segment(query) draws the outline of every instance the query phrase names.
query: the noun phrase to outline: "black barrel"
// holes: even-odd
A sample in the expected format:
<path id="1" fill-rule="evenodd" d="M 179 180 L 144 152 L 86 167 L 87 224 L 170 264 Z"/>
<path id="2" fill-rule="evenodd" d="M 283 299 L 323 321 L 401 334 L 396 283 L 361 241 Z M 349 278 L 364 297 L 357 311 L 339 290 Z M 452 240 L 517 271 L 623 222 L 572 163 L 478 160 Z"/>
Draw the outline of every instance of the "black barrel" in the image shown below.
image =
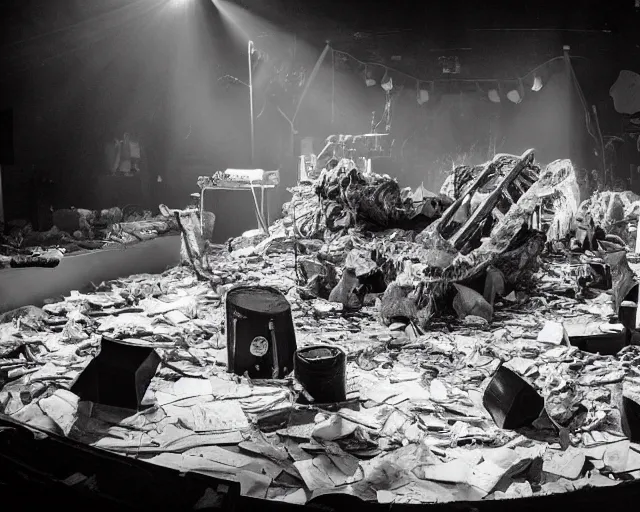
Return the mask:
<path id="1" fill-rule="evenodd" d="M 230 290 L 226 296 L 226 322 L 228 365 L 228 371 L 240 375 L 248 372 L 249 378 L 258 379 L 284 378 L 293 368 L 293 359 L 296 349 L 296 340 L 290 304 L 282 293 L 272 287 L 240 286 Z"/>
<path id="2" fill-rule="evenodd" d="M 342 402 L 346 400 L 346 353 L 337 347 L 329 345 L 318 345 L 299 349 L 295 355 L 295 376 L 316 403 L 329 403 Z"/>

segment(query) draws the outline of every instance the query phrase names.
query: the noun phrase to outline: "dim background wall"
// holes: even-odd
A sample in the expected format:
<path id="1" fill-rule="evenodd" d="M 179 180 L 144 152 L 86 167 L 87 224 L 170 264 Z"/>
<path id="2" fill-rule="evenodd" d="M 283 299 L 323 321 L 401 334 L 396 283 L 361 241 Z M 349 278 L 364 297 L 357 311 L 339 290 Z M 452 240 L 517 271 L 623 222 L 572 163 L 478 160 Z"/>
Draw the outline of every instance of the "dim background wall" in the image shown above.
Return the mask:
<path id="1" fill-rule="evenodd" d="M 437 190 L 454 165 L 466 164 L 477 165 L 502 152 L 519 154 L 530 148 L 535 148 L 537 159 L 543 164 L 559 158 L 571 158 L 577 167 L 596 168 L 600 163 L 593 153 L 597 142 L 588 132 L 583 104 L 575 84 L 562 60 L 557 60 L 540 70 L 544 85 L 540 92 L 531 91 L 531 76 L 524 83 L 524 99 L 518 105 L 505 98 L 506 91 L 518 87 L 518 82 L 505 82 L 506 79 L 523 76 L 549 59 L 563 56 L 563 45 L 570 44 L 571 61 L 587 100 L 586 109 L 596 103 L 603 113 L 603 131 L 617 129 L 608 92 L 619 71 L 602 54 L 615 54 L 614 41 L 610 35 L 562 37 L 554 32 L 525 37 L 521 34 L 481 34 L 466 43 L 470 49 L 448 52 L 459 56 L 462 71 L 452 79 L 491 79 L 502 80 L 502 100 L 500 104 L 491 103 L 487 96 L 488 83 L 479 82 L 480 90 L 466 84 L 459 88 L 446 83 L 436 83 L 428 102 L 420 106 L 417 102 L 417 82 L 399 73 L 391 74 L 396 84 L 392 110 L 393 168 L 406 185 L 415 186 L 422 182 L 428 189 Z M 372 111 L 379 119 L 384 107 L 384 93 L 379 84 L 384 68 L 377 72 L 377 85 L 365 87 L 362 70 L 337 71 L 333 79 L 331 65 L 327 64 L 313 89 L 313 98 L 305 107 L 306 117 L 315 121 L 304 125 L 307 134 L 321 137 L 320 133 L 345 133 L 354 134 L 370 132 Z M 372 62 L 375 55 L 386 54 L 385 65 L 423 79 L 439 79 L 444 76 L 436 58 L 441 54 L 426 48 L 410 51 L 387 37 L 370 43 L 369 47 L 347 43 L 337 49 L 346 51 L 363 61 Z M 335 118 L 331 123 L 332 79 L 335 85 L 333 96 Z M 391 55 L 402 56 L 401 60 L 392 61 Z M 604 123 L 607 114 L 614 123 Z"/>
<path id="2" fill-rule="evenodd" d="M 52 179 L 52 205 L 56 208 L 72 206 L 94 208 L 104 191 L 96 178 L 106 171 L 105 144 L 126 131 L 135 132 L 145 147 L 153 185 L 153 202 L 179 207 L 188 202 L 199 175 L 230 167 L 250 167 L 248 90 L 242 85 L 227 86 L 217 79 L 226 73 L 247 81 L 246 48 L 225 29 L 211 2 L 193 2 L 189 16 L 169 15 L 152 9 L 150 2 L 113 0 L 108 7 L 96 2 L 69 2 L 61 13 L 58 2 L 25 1 L 24 20 L 36 19 L 35 34 L 70 25 L 75 28 L 22 44 L 1 55 L 0 106 L 14 108 L 16 165 L 5 170 L 5 206 L 8 218 L 24 217 L 33 211 L 31 190 L 45 177 Z M 552 77 L 539 94 L 527 90 L 522 104 L 492 104 L 481 94 L 449 92 L 421 107 L 416 103 L 415 90 L 408 85 L 393 109 L 393 136 L 403 149 L 393 170 L 404 185 L 423 184 L 436 190 L 454 163 L 481 163 L 495 151 L 519 153 L 533 146 L 542 162 L 567 157 L 590 169 L 598 164 L 592 160 L 593 142 L 585 131 L 582 109 L 562 72 Z M 334 28 L 324 17 L 309 15 L 309 26 L 293 28 L 282 44 L 269 47 L 275 56 L 289 56 L 297 29 L 297 61 L 310 71 L 328 37 L 336 49 L 350 52 L 363 60 L 375 60 L 427 79 L 442 77 L 438 61 L 443 48 L 471 48 L 444 52 L 458 54 L 462 67 L 461 78 L 508 78 L 522 75 L 551 57 L 561 55 L 563 44 L 571 44 L 571 54 L 587 58 L 574 63 L 588 99 L 602 110 L 603 131 L 615 132 L 620 119 L 612 112 L 608 90 L 623 65 L 635 69 L 633 59 L 623 64 L 621 45 L 611 33 L 489 32 L 466 30 L 416 31 L 385 35 L 355 36 L 355 29 Z M 299 136 L 309 133 L 321 139 L 332 133 L 368 133 L 371 111 L 382 112 L 384 97 L 379 86 L 366 89 L 362 76 L 344 71 L 336 75 L 335 116 L 331 121 L 331 74 L 325 64 L 299 115 Z M 296 159 L 291 147 L 289 126 L 271 102 L 256 123 L 256 167 L 280 168 L 286 185 L 295 181 Z M 215 192 L 207 206 L 218 215 L 216 234 L 219 241 L 255 226 L 249 194 Z M 30 38 L 19 31 L 20 21 L 4 16 L 0 45 Z M 287 197 L 283 189 L 272 200 L 272 214 Z M 393 55 L 402 55 L 400 62 L 390 60 Z"/>

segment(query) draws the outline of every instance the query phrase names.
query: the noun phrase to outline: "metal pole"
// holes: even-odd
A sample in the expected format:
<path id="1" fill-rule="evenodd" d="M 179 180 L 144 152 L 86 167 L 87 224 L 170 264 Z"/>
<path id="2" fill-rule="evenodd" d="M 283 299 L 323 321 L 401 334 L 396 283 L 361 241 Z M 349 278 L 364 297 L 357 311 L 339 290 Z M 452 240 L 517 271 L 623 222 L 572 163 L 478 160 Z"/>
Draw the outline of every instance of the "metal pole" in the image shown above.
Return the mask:
<path id="1" fill-rule="evenodd" d="M 331 48 L 330 44 L 327 40 L 327 43 L 313 69 L 306 83 L 300 98 L 298 102 L 293 116 L 291 120 L 292 127 L 294 126 L 297 115 L 305 97 L 319 70 L 328 52 Z"/>
<path id="2" fill-rule="evenodd" d="M 254 107 L 253 94 L 252 71 L 252 52 L 254 44 L 252 41 L 248 41 L 248 56 L 249 78 L 250 111 L 251 121 L 250 127 L 251 131 L 251 162 L 252 168 L 255 164 L 255 144 L 254 121 Z"/>

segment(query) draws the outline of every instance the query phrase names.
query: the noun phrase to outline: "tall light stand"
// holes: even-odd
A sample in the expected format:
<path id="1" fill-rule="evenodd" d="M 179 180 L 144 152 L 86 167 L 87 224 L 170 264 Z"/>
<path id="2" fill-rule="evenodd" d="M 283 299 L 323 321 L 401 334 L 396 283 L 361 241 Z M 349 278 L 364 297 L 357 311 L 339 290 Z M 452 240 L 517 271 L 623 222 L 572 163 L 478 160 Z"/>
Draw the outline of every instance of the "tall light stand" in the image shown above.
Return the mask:
<path id="1" fill-rule="evenodd" d="M 254 107 L 253 94 L 252 71 L 252 52 L 254 48 L 254 44 L 252 41 L 248 41 L 248 56 L 249 78 L 249 85 L 250 109 L 251 123 L 250 127 L 251 131 L 251 162 L 252 168 L 255 164 L 255 160 L 254 121 Z"/>

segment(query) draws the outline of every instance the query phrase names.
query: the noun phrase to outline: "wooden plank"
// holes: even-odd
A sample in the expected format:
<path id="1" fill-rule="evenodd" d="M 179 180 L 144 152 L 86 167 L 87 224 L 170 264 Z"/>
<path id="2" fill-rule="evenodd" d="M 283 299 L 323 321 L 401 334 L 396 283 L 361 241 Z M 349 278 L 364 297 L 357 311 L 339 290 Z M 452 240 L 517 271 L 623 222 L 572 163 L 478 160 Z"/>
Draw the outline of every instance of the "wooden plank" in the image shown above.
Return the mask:
<path id="1" fill-rule="evenodd" d="M 531 187 L 535 182 L 535 179 L 525 175 L 527 174 L 523 173 L 518 177 L 518 181 L 524 185 L 527 189 Z"/>
<path id="2" fill-rule="evenodd" d="M 517 201 L 514 199 L 510 192 L 506 189 L 504 189 L 502 194 L 504 198 L 506 198 L 509 202 L 511 205 L 516 204 Z"/>
<path id="3" fill-rule="evenodd" d="M 458 198 L 443 214 L 438 222 L 437 229 L 438 232 L 442 232 L 452 219 L 460 207 L 464 202 L 465 198 L 472 195 L 482 184 L 486 178 L 490 176 L 494 172 L 498 159 L 497 161 L 497 155 L 483 170 L 474 181 L 467 193 Z"/>
<path id="4" fill-rule="evenodd" d="M 508 193 L 506 189 L 524 169 L 528 165 L 533 161 L 533 148 L 523 154 L 512 170 L 507 173 L 501 182 L 496 188 L 478 208 L 472 213 L 467 221 L 454 235 L 451 240 L 456 249 L 460 250 L 468 241 L 471 237 L 479 224 L 491 213 L 497 204 L 500 198 L 505 192 Z"/>
<path id="5" fill-rule="evenodd" d="M 521 176 L 520 176 L 514 180 L 514 186 L 517 188 L 521 195 L 523 195 L 526 191 L 526 190 L 522 183 L 521 178 Z M 528 187 L 526 187 L 526 188 L 530 188 Z"/>

